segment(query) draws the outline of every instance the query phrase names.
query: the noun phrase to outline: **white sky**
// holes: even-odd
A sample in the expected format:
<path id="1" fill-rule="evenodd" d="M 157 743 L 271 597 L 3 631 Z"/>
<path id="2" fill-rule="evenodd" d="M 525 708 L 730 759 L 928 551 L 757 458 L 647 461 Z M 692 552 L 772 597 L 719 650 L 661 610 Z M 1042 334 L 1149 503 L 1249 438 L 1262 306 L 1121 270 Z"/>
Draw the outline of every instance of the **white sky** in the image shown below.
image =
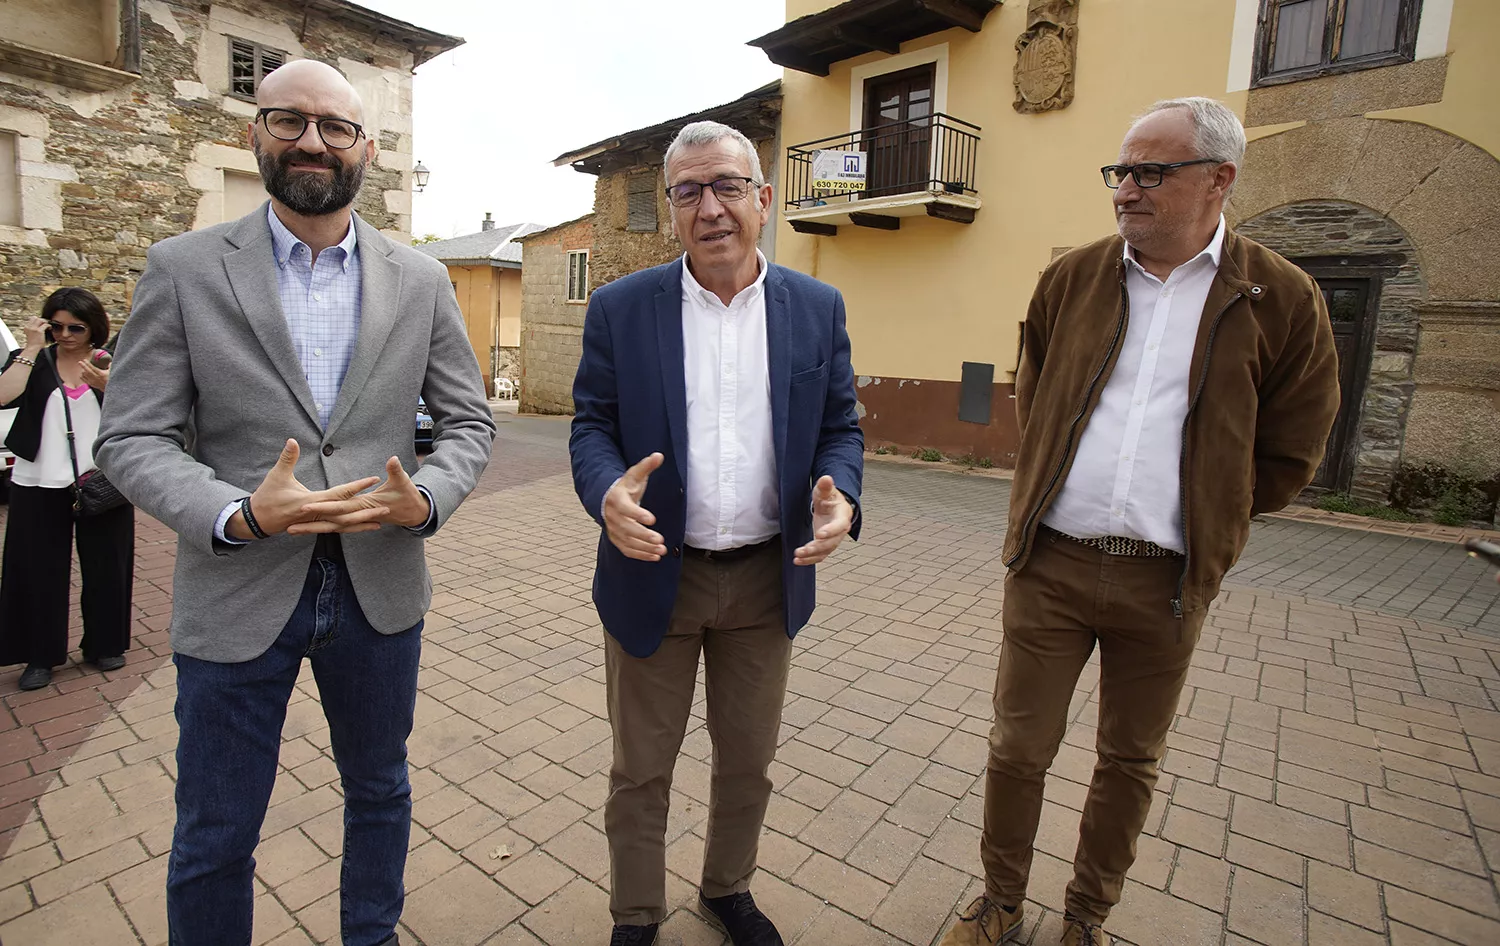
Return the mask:
<path id="1" fill-rule="evenodd" d="M 415 156 L 433 172 L 425 193 L 414 193 L 414 235 L 433 233 L 445 238 L 477 231 L 486 210 L 501 225 L 525 222 L 552 225 L 591 211 L 595 177 L 550 165 L 554 157 L 613 135 L 725 103 L 780 77 L 782 70 L 745 42 L 783 25 L 785 0 L 565 0 L 357 0 L 361 5 L 432 30 L 465 37 L 466 44 L 418 68 L 414 82 Z"/>

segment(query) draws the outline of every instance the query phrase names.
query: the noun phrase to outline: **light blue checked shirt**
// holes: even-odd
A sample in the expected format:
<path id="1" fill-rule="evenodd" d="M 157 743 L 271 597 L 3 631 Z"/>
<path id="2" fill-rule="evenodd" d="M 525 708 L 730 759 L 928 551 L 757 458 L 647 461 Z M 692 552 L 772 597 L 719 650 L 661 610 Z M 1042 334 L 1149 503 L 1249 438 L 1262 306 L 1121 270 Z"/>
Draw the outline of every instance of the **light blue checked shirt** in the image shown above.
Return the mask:
<path id="1" fill-rule="evenodd" d="M 267 212 L 276 263 L 280 303 L 315 403 L 321 425 L 326 429 L 358 341 L 362 308 L 362 269 L 353 218 L 342 242 L 321 252 L 314 262 L 309 246 L 293 234 L 279 219 L 269 204 Z M 216 538 L 233 543 L 224 530 L 240 503 L 232 503 L 222 512 L 216 525 Z"/>

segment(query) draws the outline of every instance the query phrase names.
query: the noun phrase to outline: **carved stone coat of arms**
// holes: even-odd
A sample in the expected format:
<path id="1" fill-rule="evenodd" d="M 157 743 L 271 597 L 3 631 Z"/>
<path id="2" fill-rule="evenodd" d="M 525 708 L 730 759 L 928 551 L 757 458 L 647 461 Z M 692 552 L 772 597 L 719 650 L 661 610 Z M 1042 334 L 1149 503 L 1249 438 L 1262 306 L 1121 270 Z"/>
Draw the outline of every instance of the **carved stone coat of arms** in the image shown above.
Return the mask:
<path id="1" fill-rule="evenodd" d="M 1019 112 L 1032 113 L 1065 108 L 1073 100 L 1077 42 L 1078 0 L 1031 0 L 1028 10 L 1028 27 L 1016 41 L 1017 57 L 1014 75 L 1016 94 L 1013 107 Z"/>

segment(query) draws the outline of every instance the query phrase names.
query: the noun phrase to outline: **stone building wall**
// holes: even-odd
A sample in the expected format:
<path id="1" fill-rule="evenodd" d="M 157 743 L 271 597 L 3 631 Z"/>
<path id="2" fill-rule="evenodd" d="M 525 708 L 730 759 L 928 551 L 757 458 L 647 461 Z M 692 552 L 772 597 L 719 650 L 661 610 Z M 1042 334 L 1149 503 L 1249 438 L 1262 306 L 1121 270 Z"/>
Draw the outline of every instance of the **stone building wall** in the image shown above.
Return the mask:
<path id="1" fill-rule="evenodd" d="M 1413 373 L 1418 334 L 1418 307 L 1427 295 L 1415 250 L 1400 229 L 1385 217 L 1359 205 L 1332 201 L 1300 202 L 1265 213 L 1239 225 L 1239 233 L 1264 244 L 1295 261 L 1337 258 L 1342 266 L 1372 263 L 1381 271 L 1380 302 L 1373 333 L 1373 351 L 1360 402 L 1351 493 L 1368 501 L 1385 502 L 1400 466 L 1414 388 Z M 1359 357 L 1358 345 L 1350 357 Z"/>
<path id="2" fill-rule="evenodd" d="M 341 68 L 360 91 L 366 104 L 365 127 L 381 151 L 371 165 L 356 209 L 371 225 L 403 239 L 410 231 L 411 103 L 412 51 L 398 40 L 345 26 L 290 0 L 218 0 L 212 3 L 140 0 L 140 77 L 103 92 L 90 92 L 0 71 L 0 130 L 17 136 L 23 217 L 19 227 L 0 227 L 0 315 L 16 329 L 54 288 L 77 284 L 97 292 L 117 323 L 124 318 L 148 248 L 156 241 L 223 220 L 225 172 L 258 173 L 245 136 L 256 106 L 228 95 L 230 35 L 283 50 L 292 58 L 317 58 Z"/>
<path id="3" fill-rule="evenodd" d="M 590 248 L 596 235 L 592 216 L 523 238 L 523 259 L 521 301 L 521 355 L 519 408 L 522 412 L 565 414 L 574 412 L 571 390 L 581 355 L 581 340 L 586 304 L 567 302 L 567 251 Z M 593 275 L 591 250 L 590 289 L 601 284 Z"/>

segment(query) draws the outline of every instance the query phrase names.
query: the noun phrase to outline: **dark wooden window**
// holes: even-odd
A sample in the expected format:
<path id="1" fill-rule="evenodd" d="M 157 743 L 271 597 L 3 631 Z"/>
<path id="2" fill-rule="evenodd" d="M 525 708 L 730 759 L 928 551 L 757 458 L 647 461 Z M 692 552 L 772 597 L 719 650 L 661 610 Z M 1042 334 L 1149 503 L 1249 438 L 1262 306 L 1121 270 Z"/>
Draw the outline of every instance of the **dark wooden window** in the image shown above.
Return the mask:
<path id="1" fill-rule="evenodd" d="M 588 260 L 589 254 L 587 250 L 569 251 L 567 255 L 567 288 L 566 301 L 571 302 L 587 302 L 588 290 Z"/>
<path id="2" fill-rule="evenodd" d="M 1260 86 L 1413 61 L 1422 0 L 1262 0 L 1259 23 L 1253 85 Z"/>
<path id="3" fill-rule="evenodd" d="M 263 78 L 287 61 L 287 53 L 245 40 L 230 38 L 230 92 L 233 97 L 253 99 Z"/>
<path id="4" fill-rule="evenodd" d="M 866 198 L 925 190 L 929 187 L 934 102 L 935 64 L 870 78 L 865 85 L 864 134 L 863 148 L 868 156 Z"/>
<path id="5" fill-rule="evenodd" d="M 657 175 L 648 172 L 631 176 L 627 181 L 627 230 L 635 232 L 658 232 Z"/>

